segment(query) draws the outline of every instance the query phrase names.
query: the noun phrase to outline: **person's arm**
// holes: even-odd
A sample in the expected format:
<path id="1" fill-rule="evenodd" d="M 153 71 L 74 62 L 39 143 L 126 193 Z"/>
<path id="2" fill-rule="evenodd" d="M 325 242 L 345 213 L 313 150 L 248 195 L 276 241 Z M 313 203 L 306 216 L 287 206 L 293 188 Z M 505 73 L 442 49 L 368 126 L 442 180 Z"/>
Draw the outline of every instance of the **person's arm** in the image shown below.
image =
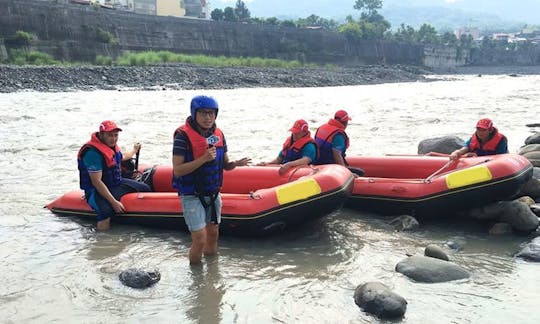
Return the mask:
<path id="1" fill-rule="evenodd" d="M 135 143 L 132 149 L 132 150 L 129 151 L 123 154 L 122 161 L 126 161 L 132 159 L 135 154 L 140 150 L 142 145 L 139 143 Z"/>
<path id="2" fill-rule="evenodd" d="M 173 155 L 172 161 L 173 167 L 173 174 L 177 177 L 192 173 L 194 171 L 203 165 L 204 163 L 209 162 L 214 160 L 216 156 L 216 147 L 209 147 L 203 155 L 198 158 L 194 160 L 189 162 L 185 162 L 185 157 L 182 155 Z"/>
<path id="3" fill-rule="evenodd" d="M 468 147 L 463 147 L 454 151 L 449 155 L 449 159 L 451 160 L 455 160 L 464 155 L 468 153 L 469 151 Z"/>
<path id="4" fill-rule="evenodd" d="M 334 136 L 334 138 L 332 141 L 332 154 L 334 159 L 334 163 L 346 166 L 346 164 L 343 157 L 343 153 L 346 149 L 345 144 L 345 138 L 339 133 Z"/>
<path id="5" fill-rule="evenodd" d="M 102 180 L 102 171 L 98 171 L 96 172 L 89 172 L 89 176 L 93 186 L 95 187 L 97 192 L 105 199 L 110 203 L 113 209 L 117 213 L 121 213 L 125 211 L 124 205 L 113 196 L 108 188 Z"/>
<path id="6" fill-rule="evenodd" d="M 507 138 L 505 137 L 503 137 L 496 148 L 496 154 L 504 154 L 509 153 L 508 148 L 507 142 Z"/>
<path id="7" fill-rule="evenodd" d="M 282 152 L 280 150 L 280 152 L 276 158 L 269 162 L 261 162 L 256 165 L 260 166 L 263 166 L 275 164 L 281 164 L 283 160 Z"/>
<path id="8" fill-rule="evenodd" d="M 88 149 L 84 154 L 82 158 L 83 162 L 85 166 L 88 171 L 91 183 L 95 187 L 98 194 L 99 194 L 110 203 L 113 209 L 117 213 L 122 213 L 125 209 L 122 203 L 113 196 L 108 188 L 102 180 L 102 171 L 104 163 L 103 157 L 94 149 Z"/>
<path id="9" fill-rule="evenodd" d="M 316 155 L 316 145 L 313 143 L 309 143 L 303 147 L 301 152 L 302 154 L 302 158 L 292 161 L 286 162 L 288 163 L 283 164 L 279 170 L 279 174 L 283 174 L 285 173 L 291 168 L 296 166 L 305 165 L 311 164 L 315 159 Z"/>
<path id="10" fill-rule="evenodd" d="M 225 153 L 224 158 L 224 170 L 231 170 L 238 166 L 246 166 L 251 160 L 252 159 L 248 158 L 245 157 L 239 160 L 233 161 L 229 161 L 229 158 L 227 153 Z"/>

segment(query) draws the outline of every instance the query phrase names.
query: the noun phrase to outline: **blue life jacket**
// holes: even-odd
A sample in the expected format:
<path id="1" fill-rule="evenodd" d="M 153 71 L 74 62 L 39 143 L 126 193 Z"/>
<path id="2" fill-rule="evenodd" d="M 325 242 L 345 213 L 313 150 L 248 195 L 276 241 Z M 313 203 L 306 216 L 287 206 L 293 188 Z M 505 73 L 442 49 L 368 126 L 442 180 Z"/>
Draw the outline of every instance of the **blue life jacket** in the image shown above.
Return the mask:
<path id="1" fill-rule="evenodd" d="M 102 169 L 102 177 L 101 179 L 108 188 L 116 186 L 121 183 L 121 168 L 122 154 L 117 144 L 113 149 L 105 144 L 97 137 L 97 133 L 93 133 L 90 140 L 80 148 L 77 158 L 78 164 L 80 184 L 80 188 L 86 191 L 95 188 L 92 183 L 87 169 L 83 161 L 83 157 L 88 149 L 92 148 L 99 152 L 102 155 L 104 162 Z"/>
<path id="2" fill-rule="evenodd" d="M 186 133 L 188 139 L 189 145 L 185 158 L 185 162 L 189 162 L 194 160 L 205 154 L 206 150 L 212 145 L 216 148 L 216 156 L 215 160 L 204 164 L 200 167 L 191 173 L 178 177 L 173 176 L 173 181 L 172 186 L 177 189 L 179 194 L 203 196 L 207 196 L 219 193 L 221 189 L 223 178 L 224 152 L 224 144 L 223 133 L 215 126 L 212 135 L 204 137 L 191 126 L 191 117 L 188 117 L 186 123 L 177 129 L 174 134 L 174 138 L 180 132 Z"/>

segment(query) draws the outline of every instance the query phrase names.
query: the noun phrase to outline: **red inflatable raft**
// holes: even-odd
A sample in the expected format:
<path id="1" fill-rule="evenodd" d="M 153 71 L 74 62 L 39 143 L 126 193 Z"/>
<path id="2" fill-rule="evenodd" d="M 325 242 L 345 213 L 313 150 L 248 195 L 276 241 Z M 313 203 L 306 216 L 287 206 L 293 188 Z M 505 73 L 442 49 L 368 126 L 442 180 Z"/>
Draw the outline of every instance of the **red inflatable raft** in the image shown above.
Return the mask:
<path id="1" fill-rule="evenodd" d="M 420 216 L 433 216 L 483 205 L 493 202 L 512 198 L 532 176 L 532 166 L 528 160 L 520 155 L 510 154 L 503 154 L 490 156 L 463 158 L 456 161 L 449 161 L 448 157 L 416 156 L 346 157 L 351 167 L 362 168 L 365 172 L 364 176 L 355 179 L 353 193 L 346 204 L 347 207 L 384 214 L 401 214 L 405 213 Z"/>
<path id="2" fill-rule="evenodd" d="M 231 171 L 225 171 L 222 192 L 222 222 L 220 228 L 221 232 L 226 234 L 258 236 L 282 231 L 287 228 L 304 224 L 310 220 L 324 216 L 340 208 L 350 195 L 354 176 L 345 168 L 338 165 L 324 165 L 315 167 L 304 167 L 291 170 L 281 177 L 278 173 L 278 167 L 238 167 Z M 164 166 L 152 167 L 148 182 L 153 188 L 155 192 L 133 193 L 125 195 L 121 200 L 127 211 L 112 218 L 113 222 L 118 222 L 176 229 L 186 229 L 179 197 L 171 186 L 172 167 Z M 65 194 L 46 206 L 54 213 L 63 216 L 77 216 L 95 220 L 95 214 L 83 198 L 83 191 L 77 190 Z"/>

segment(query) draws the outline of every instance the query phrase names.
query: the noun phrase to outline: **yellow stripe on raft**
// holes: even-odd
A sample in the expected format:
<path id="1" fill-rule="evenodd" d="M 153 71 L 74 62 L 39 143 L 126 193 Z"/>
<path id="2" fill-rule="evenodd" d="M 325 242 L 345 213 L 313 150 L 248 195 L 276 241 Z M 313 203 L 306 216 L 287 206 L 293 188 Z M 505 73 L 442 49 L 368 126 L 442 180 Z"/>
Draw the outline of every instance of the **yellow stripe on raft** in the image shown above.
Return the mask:
<path id="1" fill-rule="evenodd" d="M 488 167 L 486 166 L 477 166 L 454 172 L 446 176 L 446 183 L 448 188 L 451 189 L 462 187 L 478 183 L 492 180 L 493 177 Z"/>
<path id="2" fill-rule="evenodd" d="M 317 182 L 312 178 L 300 180 L 289 183 L 279 187 L 276 190 L 277 198 L 280 205 L 286 204 L 295 201 L 308 198 L 315 195 L 319 194 L 322 192 L 321 188 Z"/>

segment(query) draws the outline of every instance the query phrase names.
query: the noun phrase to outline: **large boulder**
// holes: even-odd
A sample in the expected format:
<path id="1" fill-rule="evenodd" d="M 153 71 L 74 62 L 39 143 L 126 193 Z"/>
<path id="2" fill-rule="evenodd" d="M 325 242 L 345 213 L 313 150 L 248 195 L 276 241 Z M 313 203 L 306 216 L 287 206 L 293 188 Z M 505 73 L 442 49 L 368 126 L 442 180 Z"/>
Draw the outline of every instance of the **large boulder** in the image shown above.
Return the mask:
<path id="1" fill-rule="evenodd" d="M 377 282 L 369 282 L 358 286 L 355 290 L 354 295 L 355 303 L 366 312 L 373 314 L 381 318 L 393 318 L 402 317 L 405 313 L 407 305 L 407 301 L 399 295 L 391 291 L 388 287 L 381 283 Z"/>
<path id="2" fill-rule="evenodd" d="M 540 144 L 540 132 L 536 132 L 536 133 L 528 137 L 525 141 L 526 146 L 527 145 L 530 144 Z"/>
<path id="3" fill-rule="evenodd" d="M 540 151 L 530 151 L 532 152 L 527 152 L 521 155 L 527 158 L 531 163 L 534 167 L 540 167 Z M 540 144 L 533 144 L 536 145 L 540 145 Z"/>
<path id="4" fill-rule="evenodd" d="M 520 195 L 527 196 L 528 196 L 535 200 L 536 201 L 539 197 L 540 199 L 540 180 L 539 180 L 535 178 L 531 178 L 528 182 L 526 182 L 524 186 L 521 188 Z"/>
<path id="5" fill-rule="evenodd" d="M 125 285 L 134 288 L 141 289 L 149 287 L 156 283 L 161 279 L 160 274 L 157 270 L 150 272 L 144 270 L 131 268 L 132 269 L 125 270 L 120 273 L 119 276 L 120 281 Z"/>
<path id="6" fill-rule="evenodd" d="M 536 152 L 540 151 L 540 144 L 529 144 L 524 146 L 519 149 L 518 154 L 523 155 L 530 152 Z"/>
<path id="7" fill-rule="evenodd" d="M 527 233 L 535 230 L 539 225 L 539 220 L 537 216 L 532 212 L 530 207 L 526 204 L 519 201 L 515 200 L 513 201 L 509 201 L 501 202 L 501 212 L 500 221 L 505 222 L 511 225 L 513 229 L 518 231 Z"/>
<path id="8" fill-rule="evenodd" d="M 432 152 L 447 154 L 449 154 L 458 149 L 462 148 L 465 143 L 462 139 L 456 136 L 450 135 L 447 136 L 422 140 L 418 145 L 418 154 L 426 154 Z"/>
<path id="9" fill-rule="evenodd" d="M 412 256 L 399 262 L 396 266 L 396 271 L 401 273 L 414 280 L 420 282 L 433 283 L 444 282 L 468 278 L 470 277 L 469 272 L 461 267 L 449 261 L 445 261 L 430 257 L 420 256 Z"/>
<path id="10" fill-rule="evenodd" d="M 538 179 L 540 180 L 540 167 L 533 167 L 533 178 Z"/>
<path id="11" fill-rule="evenodd" d="M 525 245 L 516 255 L 518 257 L 528 260 L 538 262 L 540 262 L 540 237 L 536 237 L 530 242 Z"/>

